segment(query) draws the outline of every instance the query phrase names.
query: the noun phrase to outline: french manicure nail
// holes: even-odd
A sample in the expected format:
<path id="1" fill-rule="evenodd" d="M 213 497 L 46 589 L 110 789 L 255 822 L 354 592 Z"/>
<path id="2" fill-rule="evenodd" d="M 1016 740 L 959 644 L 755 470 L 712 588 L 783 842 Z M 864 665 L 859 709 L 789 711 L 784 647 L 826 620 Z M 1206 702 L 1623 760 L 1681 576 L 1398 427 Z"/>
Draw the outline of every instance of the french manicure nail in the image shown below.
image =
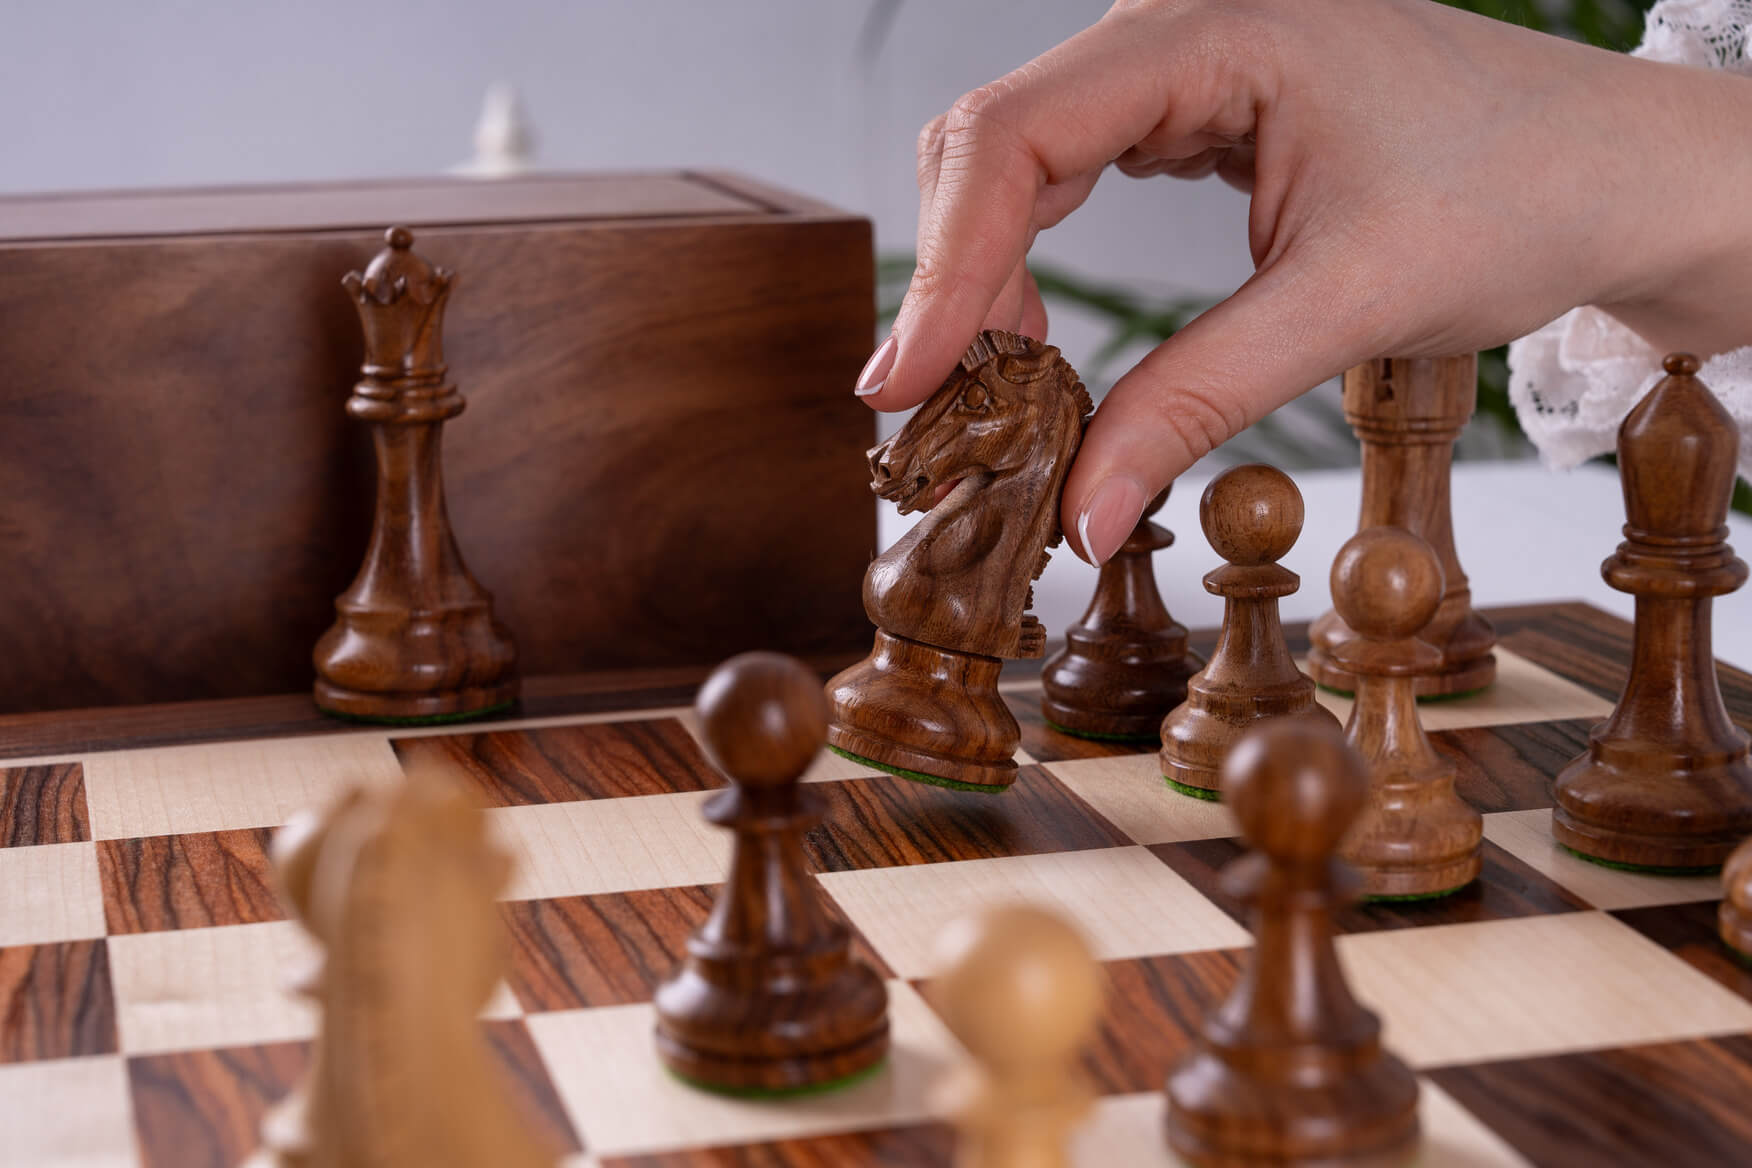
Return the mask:
<path id="1" fill-rule="evenodd" d="M 1098 566 L 1110 559 L 1135 527 L 1148 498 L 1141 484 L 1131 476 L 1122 474 L 1109 477 L 1098 485 L 1077 519 L 1079 541 L 1089 562 Z"/>
<path id="2" fill-rule="evenodd" d="M 858 396 L 871 396 L 882 389 L 894 364 L 898 349 L 898 337 L 892 333 L 875 351 L 864 367 L 855 386 L 854 393 Z"/>

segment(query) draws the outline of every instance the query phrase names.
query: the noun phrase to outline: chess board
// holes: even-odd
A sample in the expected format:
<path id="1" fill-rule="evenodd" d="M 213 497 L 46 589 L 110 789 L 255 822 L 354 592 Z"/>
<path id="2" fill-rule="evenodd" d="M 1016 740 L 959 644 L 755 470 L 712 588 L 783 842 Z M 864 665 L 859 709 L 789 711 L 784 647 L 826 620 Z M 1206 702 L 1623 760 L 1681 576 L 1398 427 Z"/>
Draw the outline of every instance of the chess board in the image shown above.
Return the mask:
<path id="1" fill-rule="evenodd" d="M 684 676 L 630 675 L 624 688 L 582 678 L 531 682 L 519 717 L 487 724 L 395 730 L 322 722 L 300 697 L 0 719 L 0 1130 L 0 1165 L 222 1168 L 251 1152 L 260 1116 L 300 1075 L 318 1019 L 285 987 L 312 947 L 275 895 L 265 853 L 275 827 L 351 782 L 394 783 L 414 758 L 445 758 L 467 774 L 517 869 L 503 905 L 512 962 L 483 1023 L 515 1094 L 573 1167 L 948 1165 L 953 1142 L 930 1089 L 958 1052 L 922 990 L 941 923 L 1003 897 L 1041 901 L 1081 924 L 1110 980 L 1109 1014 L 1087 1059 L 1102 1098 L 1075 1145 L 1079 1165 L 1164 1165 L 1160 1085 L 1204 1014 L 1235 982 L 1251 937 L 1214 877 L 1240 850 L 1226 809 L 1169 791 L 1150 751 L 1062 737 L 1039 719 L 1036 682 L 1018 672 L 1002 688 L 1025 727 L 1021 779 L 1002 796 L 952 792 L 903 781 L 824 754 L 807 777 L 829 809 L 807 846 L 827 903 L 852 926 L 857 947 L 889 980 L 894 1053 L 881 1074 L 843 1092 L 775 1103 L 703 1095 L 666 1076 L 653 1057 L 651 995 L 708 911 L 729 843 L 699 813 L 720 781 L 698 748 Z M 1445 900 L 1357 906 L 1344 911 L 1339 950 L 1357 996 L 1384 1017 L 1386 1042 L 1421 1074 L 1422 1165 L 1752 1163 L 1752 973 L 1715 940 L 1715 879 L 1634 875 L 1572 859 L 1549 838 L 1549 782 L 1615 698 L 1629 654 L 1627 625 L 1574 603 L 1498 610 L 1501 676 L 1492 692 L 1422 707 L 1439 747 L 1464 765 L 1461 793 L 1485 814 L 1485 874 L 1474 887 Z M 1724 694 L 1741 725 L 1752 724 L 1752 677 L 1723 668 Z"/>

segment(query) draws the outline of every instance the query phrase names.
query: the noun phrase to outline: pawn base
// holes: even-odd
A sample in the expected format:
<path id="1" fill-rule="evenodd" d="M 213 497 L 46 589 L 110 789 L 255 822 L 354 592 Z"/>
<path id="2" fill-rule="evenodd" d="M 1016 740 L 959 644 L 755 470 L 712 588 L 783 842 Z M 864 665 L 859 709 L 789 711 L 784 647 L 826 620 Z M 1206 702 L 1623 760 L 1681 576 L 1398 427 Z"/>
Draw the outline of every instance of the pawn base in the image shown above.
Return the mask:
<path id="1" fill-rule="evenodd" d="M 1586 857 L 1635 868 L 1712 869 L 1721 866 L 1742 840 L 1752 833 L 1752 766 L 1744 734 L 1735 746 L 1709 755 L 1660 755 L 1645 745 L 1623 748 L 1597 737 L 1584 755 L 1559 774 L 1555 780 L 1552 831 L 1555 841 Z"/>
<path id="2" fill-rule="evenodd" d="M 1360 893 L 1365 899 L 1384 900 L 1432 899 L 1460 892 L 1480 875 L 1482 865 L 1481 856 L 1476 851 L 1468 856 L 1447 863 L 1415 867 L 1360 867 L 1352 860 L 1362 879 Z"/>
<path id="3" fill-rule="evenodd" d="M 519 697 L 519 685 L 516 679 L 489 686 L 467 688 L 450 692 L 400 693 L 366 692 L 343 688 L 319 678 L 313 688 L 314 702 L 323 713 L 349 720 L 371 723 L 412 724 L 471 720 L 502 712 L 513 706 Z"/>
<path id="4" fill-rule="evenodd" d="M 1415 693 L 1419 699 L 1468 695 L 1488 688 L 1496 679 L 1497 665 L 1494 653 L 1488 653 L 1481 658 L 1443 663 L 1439 668 L 1417 677 Z M 1322 687 L 1342 696 L 1354 696 L 1357 684 L 1355 675 L 1339 666 L 1328 653 L 1316 648 L 1309 653 L 1304 669 Z"/>
<path id="5" fill-rule="evenodd" d="M 1314 701 L 1314 684 L 1304 677 L 1278 691 L 1244 695 L 1200 692 L 1195 681 L 1186 702 L 1171 712 L 1161 725 L 1160 773 L 1174 786 L 1212 792 L 1210 798 L 1216 798 L 1222 766 L 1234 744 L 1252 728 L 1266 719 L 1289 718 L 1307 719 L 1335 730 L 1342 729 L 1336 716 Z"/>
<path id="6" fill-rule="evenodd" d="M 1043 666 L 1041 711 L 1046 720 L 1066 733 L 1098 739 L 1156 740 L 1163 718 L 1186 698 L 1188 681 L 1204 666 L 1201 657 L 1186 650 L 1185 630 L 1176 626 L 1153 639 L 1119 640 L 1076 627 L 1067 630 L 1067 646 Z"/>

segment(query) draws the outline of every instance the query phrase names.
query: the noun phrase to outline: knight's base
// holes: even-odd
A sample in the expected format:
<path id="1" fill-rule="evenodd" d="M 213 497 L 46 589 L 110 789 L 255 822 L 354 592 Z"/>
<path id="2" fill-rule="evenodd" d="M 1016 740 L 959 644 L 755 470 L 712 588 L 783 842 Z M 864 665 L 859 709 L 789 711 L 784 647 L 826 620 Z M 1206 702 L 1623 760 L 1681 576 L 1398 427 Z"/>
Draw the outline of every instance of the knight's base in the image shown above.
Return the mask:
<path id="1" fill-rule="evenodd" d="M 927 645 L 877 630 L 872 655 L 829 681 L 826 692 L 833 711 L 827 738 L 829 746 L 896 773 L 909 772 L 975 788 L 1002 789 L 1014 783 L 1018 771 L 1013 757 L 1020 743 L 1020 726 L 996 690 L 1001 660 Z"/>
<path id="2" fill-rule="evenodd" d="M 1720 867 L 1752 830 L 1752 763 L 1744 747 L 1712 757 L 1675 757 L 1663 768 L 1645 752 L 1634 755 L 1635 769 L 1620 764 L 1616 747 L 1596 739 L 1585 754 L 1558 775 L 1554 783 L 1553 839 L 1587 858 L 1640 869 L 1712 869 Z M 1665 770 L 1671 776 L 1661 783 L 1649 783 L 1647 774 Z"/>
<path id="3" fill-rule="evenodd" d="M 513 678 L 495 685 L 432 693 L 375 693 L 345 689 L 318 678 L 313 689 L 314 702 L 322 712 L 345 719 L 369 723 L 412 724 L 469 720 L 501 712 L 515 704 L 519 695 L 519 682 Z"/>

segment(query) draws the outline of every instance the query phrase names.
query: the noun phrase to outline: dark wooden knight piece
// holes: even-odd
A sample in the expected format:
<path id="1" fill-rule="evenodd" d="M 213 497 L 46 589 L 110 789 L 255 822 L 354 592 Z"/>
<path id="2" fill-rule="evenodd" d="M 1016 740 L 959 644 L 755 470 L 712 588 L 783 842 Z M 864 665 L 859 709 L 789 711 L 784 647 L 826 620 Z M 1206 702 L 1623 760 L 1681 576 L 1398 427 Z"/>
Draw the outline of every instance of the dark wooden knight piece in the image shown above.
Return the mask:
<path id="1" fill-rule="evenodd" d="M 1187 647 L 1187 630 L 1170 616 L 1157 587 L 1152 562 L 1153 552 L 1172 545 L 1173 533 L 1151 520 L 1170 494 L 1166 487 L 1146 508 L 1130 536 L 1100 570 L 1093 598 L 1081 620 L 1066 630 L 1066 646 L 1042 667 L 1042 713 L 1049 723 L 1072 734 L 1098 738 L 1156 740 L 1164 716 L 1185 699 L 1188 680 L 1205 662 Z"/>
<path id="2" fill-rule="evenodd" d="M 398 226 L 386 232 L 386 246 L 362 274 L 350 272 L 342 281 L 363 322 L 366 352 L 361 378 L 347 403 L 347 414 L 370 425 L 379 467 L 374 523 L 365 559 L 352 585 L 336 599 L 337 621 L 315 645 L 315 703 L 326 712 L 363 720 L 435 720 L 476 716 L 511 705 L 518 695 L 515 646 L 508 630 L 493 617 L 491 596 L 470 574 L 461 557 L 446 513 L 440 457 L 442 423 L 462 412 L 465 400 L 447 378 L 441 343 L 442 317 L 455 279 L 451 272 L 430 264 L 412 251 L 413 234 Z"/>
<path id="3" fill-rule="evenodd" d="M 1619 429 L 1618 458 L 1627 516 L 1619 549 L 1601 565 L 1607 584 L 1636 597 L 1632 661 L 1623 692 L 1610 718 L 1592 731 L 1588 750 L 1555 778 L 1552 832 L 1559 843 L 1587 856 L 1613 863 L 1652 868 L 1706 868 L 1721 865 L 1735 846 L 1752 832 L 1752 770 L 1747 735 L 1733 724 L 1723 704 L 1712 656 L 1712 599 L 1741 587 L 1749 571 L 1725 541 L 1740 438 L 1731 417 L 1696 376 L 1699 360 L 1690 354 L 1672 354 L 1663 363 L 1667 374 L 1627 416 Z"/>
<path id="4" fill-rule="evenodd" d="M 1002 658 L 1038 657 L 1044 654 L 1045 630 L 1031 612 L 1032 586 L 1061 537 L 1058 519 L 1061 489 L 1093 404 L 1076 374 L 1056 348 L 1016 334 L 990 330 L 980 334 L 953 373 L 897 434 L 868 452 L 874 491 L 906 513 L 923 506 L 929 511 L 905 537 L 871 563 L 862 588 L 866 612 L 877 628 L 872 654 L 828 683 L 832 714 L 827 741 L 834 750 L 893 773 L 953 787 L 997 792 L 1014 783 L 1020 728 L 996 689 Z"/>

